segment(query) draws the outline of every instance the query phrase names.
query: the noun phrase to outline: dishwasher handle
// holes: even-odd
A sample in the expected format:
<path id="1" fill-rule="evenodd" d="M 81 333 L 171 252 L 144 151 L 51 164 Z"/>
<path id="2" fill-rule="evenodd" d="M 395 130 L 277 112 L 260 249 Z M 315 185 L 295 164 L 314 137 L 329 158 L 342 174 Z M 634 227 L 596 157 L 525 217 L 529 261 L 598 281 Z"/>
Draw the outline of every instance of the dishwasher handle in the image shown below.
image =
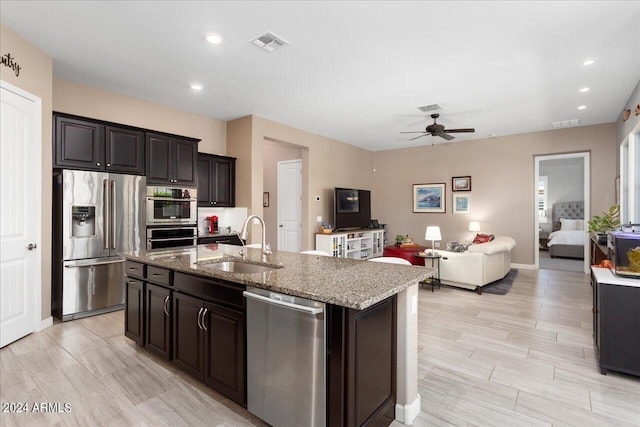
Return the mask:
<path id="1" fill-rule="evenodd" d="M 294 310 L 299 311 L 313 315 L 317 315 L 323 312 L 323 307 L 309 307 L 283 301 L 276 300 L 271 298 L 260 295 L 246 291 L 243 291 L 243 296 L 247 298 L 256 300 L 270 304 L 280 306 Z"/>

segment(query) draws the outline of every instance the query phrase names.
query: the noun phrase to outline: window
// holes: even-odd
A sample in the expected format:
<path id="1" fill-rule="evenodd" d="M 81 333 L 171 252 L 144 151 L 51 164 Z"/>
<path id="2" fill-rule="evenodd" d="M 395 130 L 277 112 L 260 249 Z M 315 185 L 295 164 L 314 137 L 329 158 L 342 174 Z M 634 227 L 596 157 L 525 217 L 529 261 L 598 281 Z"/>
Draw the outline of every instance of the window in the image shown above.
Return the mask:
<path id="1" fill-rule="evenodd" d="M 548 184 L 548 176 L 540 176 L 539 179 L 537 189 L 537 203 L 539 223 L 548 223 L 548 190 L 547 192 Z"/>
<path id="2" fill-rule="evenodd" d="M 621 174 L 620 179 L 620 216 L 622 224 L 629 223 L 640 223 L 640 130 L 628 136 L 630 137 L 622 143 L 620 153 L 620 170 Z"/>

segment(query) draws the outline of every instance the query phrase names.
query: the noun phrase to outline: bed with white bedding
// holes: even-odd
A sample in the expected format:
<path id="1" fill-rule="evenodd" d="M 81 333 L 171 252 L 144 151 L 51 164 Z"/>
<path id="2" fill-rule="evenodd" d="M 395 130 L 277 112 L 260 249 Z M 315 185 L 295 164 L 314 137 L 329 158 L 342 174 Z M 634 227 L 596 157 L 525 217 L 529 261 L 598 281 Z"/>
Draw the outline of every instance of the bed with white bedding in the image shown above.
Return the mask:
<path id="1" fill-rule="evenodd" d="M 584 247 L 586 238 L 586 234 L 584 220 L 584 205 L 582 201 L 576 202 L 562 202 L 554 204 L 553 211 L 553 226 L 554 230 L 549 236 L 548 245 L 551 258 L 558 257 L 584 259 Z"/>

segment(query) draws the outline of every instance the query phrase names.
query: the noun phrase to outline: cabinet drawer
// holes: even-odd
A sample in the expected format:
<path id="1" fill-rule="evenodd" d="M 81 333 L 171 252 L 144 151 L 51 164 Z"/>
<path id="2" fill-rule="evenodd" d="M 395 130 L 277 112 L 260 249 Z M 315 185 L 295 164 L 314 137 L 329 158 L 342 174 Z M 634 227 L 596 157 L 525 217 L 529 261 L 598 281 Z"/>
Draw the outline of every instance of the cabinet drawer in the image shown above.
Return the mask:
<path id="1" fill-rule="evenodd" d="M 147 269 L 147 281 L 168 286 L 172 286 L 171 274 L 173 271 L 162 268 L 149 265 Z"/>
<path id="2" fill-rule="evenodd" d="M 132 261 L 126 261 L 126 269 L 125 274 L 128 276 L 143 279 L 145 278 L 145 269 L 146 265 L 138 262 Z"/>
<path id="3" fill-rule="evenodd" d="M 199 297 L 213 302 L 217 302 L 224 305 L 244 310 L 245 304 L 245 300 L 241 292 L 246 288 L 244 285 L 231 283 L 215 280 L 211 280 L 178 272 L 175 272 L 175 289 L 191 295 Z"/>

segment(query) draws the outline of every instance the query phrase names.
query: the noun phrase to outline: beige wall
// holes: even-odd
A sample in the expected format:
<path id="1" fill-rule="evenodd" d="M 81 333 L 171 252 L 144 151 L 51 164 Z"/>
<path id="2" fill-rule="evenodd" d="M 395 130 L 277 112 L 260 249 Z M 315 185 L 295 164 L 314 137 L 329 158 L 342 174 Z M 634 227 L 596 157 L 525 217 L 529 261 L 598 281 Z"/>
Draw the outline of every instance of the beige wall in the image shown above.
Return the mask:
<path id="1" fill-rule="evenodd" d="M 213 154 L 226 155 L 226 123 L 223 121 L 148 102 L 107 91 L 55 78 L 53 82 L 53 111 L 71 114 L 102 120 L 199 139 L 198 151 Z"/>
<path id="2" fill-rule="evenodd" d="M 52 59 L 45 53 L 31 44 L 11 30 L 0 25 L 0 44 L 1 56 L 10 53 L 20 65 L 21 69 L 18 76 L 10 69 L 4 66 L 0 67 L 0 79 L 41 98 L 42 114 L 41 122 L 42 132 L 42 173 L 41 182 L 42 188 L 41 209 L 43 214 L 41 220 L 41 241 L 36 243 L 40 252 L 42 281 L 41 286 L 41 320 L 51 317 L 51 222 L 49 213 L 52 208 L 52 178 L 51 174 L 52 162 L 51 138 L 52 132 Z"/>
<path id="3" fill-rule="evenodd" d="M 288 160 L 302 159 L 302 150 L 300 147 L 272 141 L 264 140 L 264 147 L 263 172 L 263 192 L 269 192 L 270 201 L 269 207 L 263 208 L 264 219 L 267 224 L 278 224 L 278 206 L 277 202 L 278 198 L 278 162 Z M 272 249 L 277 250 L 277 227 L 271 226 L 267 228 L 267 240 L 271 245 Z"/>
<path id="4" fill-rule="evenodd" d="M 242 166 L 238 169 L 237 192 L 241 194 L 238 204 L 249 208 L 249 214 L 262 214 L 263 172 L 264 143 L 265 139 L 299 146 L 303 148 L 303 202 L 303 224 L 302 249 L 312 249 L 315 245 L 314 233 L 320 230 L 315 216 L 322 216 L 325 221 L 333 221 L 333 188 L 337 186 L 346 186 L 367 189 L 371 188 L 373 153 L 341 142 L 256 116 L 249 116 L 229 122 L 227 129 L 227 151 L 231 156 L 242 157 Z M 267 224 L 269 228 L 277 224 Z M 317 196 L 321 197 L 319 201 L 315 201 Z"/>
<path id="5" fill-rule="evenodd" d="M 512 263 L 534 265 L 534 155 L 584 151 L 591 151 L 591 213 L 595 214 L 608 208 L 614 201 L 614 181 L 616 174 L 616 125 L 606 124 L 430 146 L 373 153 L 373 165 L 376 169 L 373 180 L 372 213 L 382 223 L 388 223 L 389 243 L 398 234 L 408 234 L 420 244 L 424 244 L 425 226 L 436 225 L 441 227 L 444 245 L 450 241 L 471 239 L 471 233 L 467 231 L 469 221 L 480 221 L 483 231 L 511 236 L 518 242 L 512 253 Z M 446 214 L 412 213 L 412 183 L 446 183 Z M 471 214 L 461 215 L 452 213 L 451 177 L 466 175 L 472 176 Z"/>
<path id="6" fill-rule="evenodd" d="M 640 80 L 639 80 L 634 90 L 625 104 L 617 118 L 617 136 L 616 136 L 618 143 L 622 143 L 633 130 L 640 126 L 640 115 L 636 115 L 635 112 L 636 107 L 640 104 Z M 622 118 L 623 114 L 626 109 L 630 109 L 631 113 L 629 119 L 623 122 Z"/>

